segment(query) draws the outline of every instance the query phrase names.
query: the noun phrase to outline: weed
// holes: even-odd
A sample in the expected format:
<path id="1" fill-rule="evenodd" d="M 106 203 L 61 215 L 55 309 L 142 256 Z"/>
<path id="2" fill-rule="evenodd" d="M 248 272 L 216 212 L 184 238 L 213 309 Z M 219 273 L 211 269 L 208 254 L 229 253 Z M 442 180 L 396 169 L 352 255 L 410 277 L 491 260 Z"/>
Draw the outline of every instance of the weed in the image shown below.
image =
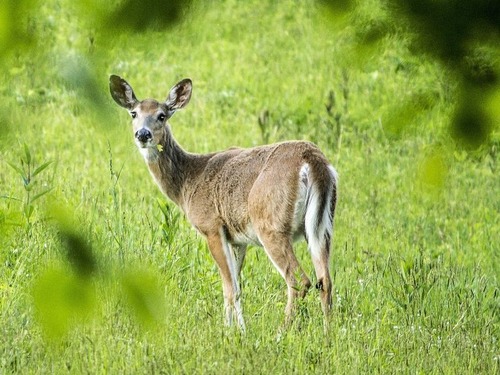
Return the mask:
<path id="1" fill-rule="evenodd" d="M 179 231 L 180 228 L 179 223 L 180 215 L 177 209 L 172 207 L 172 205 L 163 199 L 158 199 L 157 202 L 161 212 L 162 216 L 162 222 L 160 225 L 162 234 L 162 238 L 164 242 L 167 246 L 171 246 L 174 242 L 176 235 Z"/>
<path id="2" fill-rule="evenodd" d="M 18 164 L 8 162 L 8 164 L 12 169 L 16 171 L 21 179 L 24 192 L 25 193 L 23 198 L 10 198 L 21 202 L 21 210 L 28 230 L 31 228 L 36 201 L 54 189 L 51 187 L 44 186 L 40 187 L 41 184 L 39 175 L 51 165 L 54 161 L 48 161 L 41 164 L 37 165 L 32 157 L 31 151 L 26 143 L 23 146 L 23 153 Z"/>

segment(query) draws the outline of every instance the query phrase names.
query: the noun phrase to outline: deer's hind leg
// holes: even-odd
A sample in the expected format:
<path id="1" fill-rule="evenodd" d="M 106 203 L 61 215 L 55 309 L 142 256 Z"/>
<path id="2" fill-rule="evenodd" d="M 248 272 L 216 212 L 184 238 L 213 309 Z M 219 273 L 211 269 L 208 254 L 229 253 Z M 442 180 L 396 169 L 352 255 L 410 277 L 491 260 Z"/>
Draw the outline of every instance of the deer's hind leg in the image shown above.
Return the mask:
<path id="1" fill-rule="evenodd" d="M 259 230 L 258 236 L 268 256 L 287 284 L 288 292 L 288 299 L 285 311 L 285 321 L 287 325 L 292 322 L 295 314 L 296 306 L 295 301 L 297 297 L 304 298 L 311 286 L 311 282 L 301 267 L 293 251 L 292 241 L 291 236 L 282 233 L 263 230 Z"/>
<path id="2" fill-rule="evenodd" d="M 330 239 L 327 237 L 321 246 L 320 252 L 311 251 L 313 264 L 315 269 L 317 280 L 316 289 L 319 290 L 321 300 L 322 308 L 326 321 L 329 319 L 332 306 L 332 282 L 329 269 L 329 257 Z"/>
<path id="3" fill-rule="evenodd" d="M 292 168 L 278 168 L 278 177 L 275 170 L 271 168 L 263 170 L 252 187 L 248 198 L 249 214 L 255 232 L 266 253 L 287 284 L 288 290 L 288 300 L 285 311 L 287 324 L 292 321 L 295 311 L 295 298 L 304 297 L 311 286 L 311 282 L 301 267 L 293 251 L 293 235 L 292 231 L 295 207 L 298 195 L 299 183 L 298 169 Z M 286 162 L 285 155 L 279 160 L 275 160 L 276 166 Z"/>

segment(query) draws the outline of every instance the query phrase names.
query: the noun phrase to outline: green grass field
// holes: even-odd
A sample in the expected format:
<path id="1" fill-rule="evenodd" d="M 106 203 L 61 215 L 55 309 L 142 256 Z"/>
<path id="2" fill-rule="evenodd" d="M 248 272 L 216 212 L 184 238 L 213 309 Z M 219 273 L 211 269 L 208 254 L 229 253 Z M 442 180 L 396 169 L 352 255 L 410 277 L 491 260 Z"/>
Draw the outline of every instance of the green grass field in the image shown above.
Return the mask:
<path id="1" fill-rule="evenodd" d="M 321 374 L 339 373 L 498 374 L 500 370 L 500 134 L 497 127 L 479 149 L 472 151 L 457 146 L 448 132 L 459 94 L 453 75 L 436 61 L 412 52 L 411 40 L 394 32 L 372 45 L 357 48 L 361 34 L 376 21 L 390 23 L 389 13 L 375 0 L 365 1 L 350 18 L 334 18 L 313 0 L 272 2 L 226 0 L 215 6 L 195 4 L 183 14 L 182 21 L 162 31 L 122 32 L 110 27 L 107 34 L 94 23 L 90 10 L 65 0 L 47 0 L 23 25 L 35 38 L 35 43 L 2 56 L 0 92 L 0 319 L 0 373 L 79 373 Z M 134 144 L 127 113 L 114 104 L 108 92 L 108 75 L 117 73 L 129 81 L 139 97 L 163 98 L 179 79 L 190 76 L 195 86 L 190 105 L 170 120 L 175 137 L 186 150 L 202 153 L 234 146 L 248 147 L 288 139 L 306 139 L 317 143 L 340 173 L 340 183 L 331 268 L 334 279 L 334 305 L 329 332 L 325 336 L 318 292 L 313 289 L 301 304 L 294 326 L 282 331 L 287 287 L 261 248 L 250 248 L 242 274 L 243 303 L 248 332 L 244 335 L 223 325 L 223 299 L 219 274 L 204 242 L 174 205 L 160 194 Z M 308 275 L 315 274 L 304 242 L 295 249 Z"/>

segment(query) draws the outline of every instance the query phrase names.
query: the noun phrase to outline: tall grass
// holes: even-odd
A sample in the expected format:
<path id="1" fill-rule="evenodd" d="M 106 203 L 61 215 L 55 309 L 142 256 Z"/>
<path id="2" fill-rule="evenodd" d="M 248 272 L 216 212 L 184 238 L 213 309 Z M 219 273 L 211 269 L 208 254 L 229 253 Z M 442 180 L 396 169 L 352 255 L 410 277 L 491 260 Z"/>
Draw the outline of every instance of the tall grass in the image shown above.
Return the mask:
<path id="1" fill-rule="evenodd" d="M 499 330 L 500 326 L 499 263 L 500 213 L 497 132 L 480 150 L 470 153 L 452 145 L 447 128 L 457 95 L 444 67 L 409 52 L 409 42 L 394 33 L 367 50 L 354 48 L 359 38 L 359 26 L 369 26 L 370 16 L 387 21 L 389 17 L 377 1 L 367 2 L 354 22 L 330 18 L 316 2 L 289 1 L 273 3 L 224 1 L 218 5 L 198 5 L 181 22 L 164 31 L 106 36 L 95 30 L 77 7 L 64 0 L 47 1 L 30 23 L 44 46 L 6 59 L 0 89 L 1 117 L 9 130 L 0 139 L 0 334 L 0 373 L 498 373 L 500 366 Z M 193 230 L 177 208 L 160 195 L 133 144 L 129 120 L 108 98 L 107 80 L 110 73 L 123 75 L 134 87 L 138 96 L 162 98 L 179 78 L 192 77 L 195 86 L 191 104 L 171 120 L 174 136 L 190 152 L 209 152 L 236 145 L 245 147 L 287 139 L 308 139 L 318 143 L 340 173 L 340 194 L 332 253 L 335 299 L 330 331 L 325 336 L 318 294 L 312 291 L 300 305 L 300 315 L 293 327 L 282 332 L 286 286 L 260 248 L 250 249 L 242 276 L 243 301 L 248 331 L 245 335 L 223 326 L 221 282 L 216 267 L 202 238 Z M 43 195 L 29 202 L 29 221 L 26 216 L 25 183 L 14 166 L 27 154 L 40 166 L 56 161 L 38 174 Z M 298 244 L 297 253 L 309 275 L 314 273 L 304 244 Z M 95 262 L 86 272 L 85 259 Z M 83 87 L 78 83 L 91 81 L 94 86 Z"/>

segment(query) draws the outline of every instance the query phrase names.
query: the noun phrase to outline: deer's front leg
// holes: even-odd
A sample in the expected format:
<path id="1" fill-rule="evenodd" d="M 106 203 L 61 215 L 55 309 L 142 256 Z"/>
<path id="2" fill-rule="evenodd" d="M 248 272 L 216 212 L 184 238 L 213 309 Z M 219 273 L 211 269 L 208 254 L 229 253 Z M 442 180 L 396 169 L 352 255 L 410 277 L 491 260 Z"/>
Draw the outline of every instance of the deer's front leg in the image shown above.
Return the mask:
<path id="1" fill-rule="evenodd" d="M 208 245 L 212 255 L 218 266 L 222 281 L 225 308 L 226 324 L 230 326 L 233 324 L 233 319 L 235 319 L 240 329 L 244 331 L 245 327 L 240 297 L 241 293 L 238 280 L 238 264 L 235 259 L 234 254 L 227 240 L 222 227 L 219 233 L 214 233 L 207 236 Z"/>

